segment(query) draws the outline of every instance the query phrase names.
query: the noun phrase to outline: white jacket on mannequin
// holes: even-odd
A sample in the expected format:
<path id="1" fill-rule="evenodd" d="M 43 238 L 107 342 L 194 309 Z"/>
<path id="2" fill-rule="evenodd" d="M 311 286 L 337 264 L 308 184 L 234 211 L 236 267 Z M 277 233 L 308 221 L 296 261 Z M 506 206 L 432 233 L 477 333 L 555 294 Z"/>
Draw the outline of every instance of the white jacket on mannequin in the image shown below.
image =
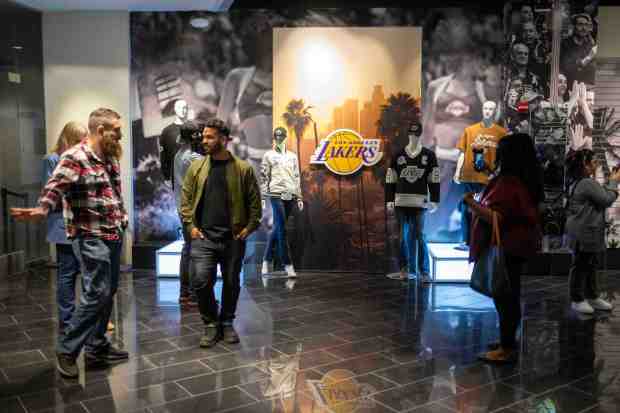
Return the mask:
<path id="1" fill-rule="evenodd" d="M 298 159 L 295 153 L 287 150 L 280 152 L 276 150 L 269 150 L 263 157 L 261 165 L 261 191 L 263 196 L 274 197 L 280 197 L 284 194 L 290 194 L 294 196 L 299 200 L 302 200 Z"/>

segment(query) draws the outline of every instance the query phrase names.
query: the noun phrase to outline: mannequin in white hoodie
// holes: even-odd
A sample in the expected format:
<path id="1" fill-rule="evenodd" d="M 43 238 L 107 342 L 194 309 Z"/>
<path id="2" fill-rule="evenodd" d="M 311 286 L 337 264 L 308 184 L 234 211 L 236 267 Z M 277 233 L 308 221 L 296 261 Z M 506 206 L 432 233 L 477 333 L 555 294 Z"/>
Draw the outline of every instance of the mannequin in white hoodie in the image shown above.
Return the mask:
<path id="1" fill-rule="evenodd" d="M 266 247 L 262 268 L 262 274 L 269 273 L 272 269 L 274 249 L 289 278 L 297 276 L 290 258 L 286 235 L 286 222 L 296 203 L 300 211 L 303 207 L 298 160 L 296 153 L 286 150 L 287 132 L 285 128 L 279 127 L 274 130 L 273 139 L 273 148 L 264 155 L 261 165 L 261 192 L 271 203 L 273 214 L 273 228 Z"/>

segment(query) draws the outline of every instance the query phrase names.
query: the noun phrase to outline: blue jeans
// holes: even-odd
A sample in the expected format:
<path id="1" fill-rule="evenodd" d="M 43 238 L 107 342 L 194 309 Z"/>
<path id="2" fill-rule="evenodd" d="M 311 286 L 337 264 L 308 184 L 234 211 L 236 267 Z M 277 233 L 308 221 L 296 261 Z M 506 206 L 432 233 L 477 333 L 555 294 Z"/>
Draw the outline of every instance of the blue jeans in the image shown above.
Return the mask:
<path id="1" fill-rule="evenodd" d="M 274 197 L 270 197 L 273 214 L 273 229 L 270 233 L 264 256 L 264 261 L 273 262 L 274 248 L 282 266 L 283 265 L 290 265 L 291 263 L 286 235 L 286 223 L 289 216 L 295 203 L 293 200 L 287 201 Z"/>
<path id="2" fill-rule="evenodd" d="M 191 297 L 193 301 L 195 299 L 195 295 L 191 287 L 191 235 L 188 231 L 187 232 L 184 225 L 183 232 L 183 236 L 184 242 L 182 251 L 181 256 L 179 274 L 180 272 L 180 297 Z"/>
<path id="3" fill-rule="evenodd" d="M 246 241 L 234 240 L 213 241 L 208 239 L 193 239 L 191 243 L 192 288 L 198 298 L 199 310 L 205 324 L 215 323 L 219 321 L 222 325 L 232 325 L 235 316 L 240 290 L 240 274 L 245 254 Z M 217 264 L 221 265 L 223 283 L 221 295 L 221 303 L 222 309 L 218 318 L 218 308 L 215 296 L 214 289 L 217 279 Z"/>
<path id="4" fill-rule="evenodd" d="M 96 238 L 79 238 L 73 241 L 73 249 L 82 267 L 82 291 L 80 302 L 64 332 L 59 336 L 58 347 L 58 352 L 73 357 L 77 357 L 84 346 L 86 351 L 93 353 L 104 351 L 110 344 L 105 334 L 113 306 L 113 299 L 118 287 L 120 268 L 120 258 L 122 247 L 122 241 L 106 241 Z"/>
<path id="5" fill-rule="evenodd" d="M 400 257 L 401 268 L 408 267 L 408 272 L 418 275 L 429 275 L 430 271 L 430 264 L 428 254 L 428 248 L 424 232 L 425 220 L 425 210 L 416 208 L 408 208 L 398 207 L 396 211 L 401 230 Z"/>
<path id="6" fill-rule="evenodd" d="M 56 244 L 56 254 L 58 267 L 57 274 L 57 302 L 58 308 L 59 330 L 62 331 L 69 323 L 75 309 L 75 288 L 77 275 L 80 273 L 80 264 L 78 259 L 74 252 L 71 244 Z"/>
<path id="7" fill-rule="evenodd" d="M 462 201 L 459 204 L 461 213 L 462 241 L 469 245 L 470 235 L 471 234 L 472 216 L 468 206 Z M 470 192 L 475 193 L 479 193 L 483 191 L 486 186 L 480 183 L 463 183 L 464 191 L 466 193 Z"/>

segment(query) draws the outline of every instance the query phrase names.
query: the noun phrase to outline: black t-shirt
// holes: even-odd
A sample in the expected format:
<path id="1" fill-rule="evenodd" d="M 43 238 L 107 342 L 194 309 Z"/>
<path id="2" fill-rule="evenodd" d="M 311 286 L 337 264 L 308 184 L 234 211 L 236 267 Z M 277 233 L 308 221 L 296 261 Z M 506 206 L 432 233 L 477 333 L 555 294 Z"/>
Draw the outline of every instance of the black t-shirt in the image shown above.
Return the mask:
<path id="1" fill-rule="evenodd" d="M 200 218 L 200 227 L 206 238 L 213 240 L 224 240 L 232 238 L 230 210 L 228 203 L 228 191 L 226 177 L 226 166 L 230 160 L 215 160 L 211 159 L 211 167 L 203 193 Z"/>
<path id="2" fill-rule="evenodd" d="M 180 146 L 179 140 L 180 134 L 181 126 L 174 123 L 164 128 L 159 139 L 160 149 L 160 159 L 162 174 L 166 180 L 172 180 L 174 158 Z"/>

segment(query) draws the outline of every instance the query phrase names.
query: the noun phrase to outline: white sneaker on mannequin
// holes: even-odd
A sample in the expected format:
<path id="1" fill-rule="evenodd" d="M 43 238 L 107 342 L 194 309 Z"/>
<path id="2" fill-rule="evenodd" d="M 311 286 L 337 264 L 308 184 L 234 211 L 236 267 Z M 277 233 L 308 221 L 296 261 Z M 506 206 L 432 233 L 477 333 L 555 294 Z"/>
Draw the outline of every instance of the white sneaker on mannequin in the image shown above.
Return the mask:
<path id="1" fill-rule="evenodd" d="M 297 275 L 293 266 L 294 265 L 286 265 L 285 268 L 285 270 L 287 274 L 287 276 L 292 278 L 297 277 Z"/>
<path id="2" fill-rule="evenodd" d="M 586 300 L 579 302 L 572 302 L 572 306 L 571 304 L 572 309 L 580 313 L 587 314 L 592 314 L 594 313 L 594 309 Z"/>
<path id="3" fill-rule="evenodd" d="M 613 309 L 613 305 L 605 300 L 601 298 L 597 298 L 593 300 L 589 300 L 589 303 L 593 309 L 598 310 L 609 311 Z"/>
<path id="4" fill-rule="evenodd" d="M 270 273 L 271 263 L 267 261 L 263 261 L 262 265 L 261 274 L 266 274 Z"/>

